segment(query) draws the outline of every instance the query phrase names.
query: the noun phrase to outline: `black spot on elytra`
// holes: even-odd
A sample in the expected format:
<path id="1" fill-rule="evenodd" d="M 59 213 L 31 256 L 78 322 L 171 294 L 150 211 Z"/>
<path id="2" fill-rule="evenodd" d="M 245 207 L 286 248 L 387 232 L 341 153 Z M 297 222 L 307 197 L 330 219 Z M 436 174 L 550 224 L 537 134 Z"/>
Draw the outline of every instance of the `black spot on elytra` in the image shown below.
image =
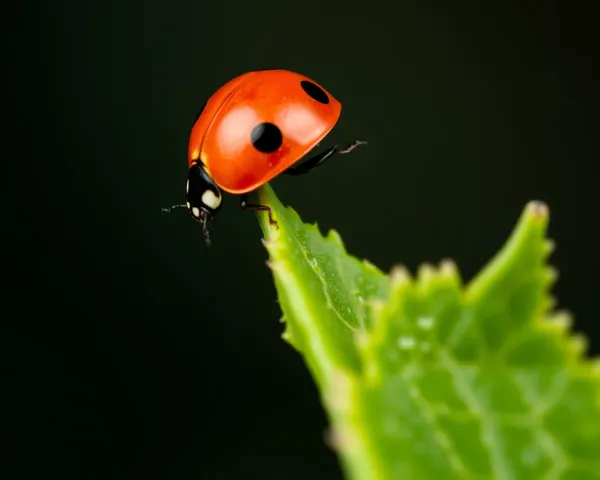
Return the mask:
<path id="1" fill-rule="evenodd" d="M 329 104 L 329 98 L 325 91 L 320 87 L 314 83 L 307 80 L 301 81 L 301 86 L 306 93 L 312 98 L 318 102 L 324 104 Z"/>
<path id="2" fill-rule="evenodd" d="M 275 125 L 271 123 L 262 123 L 255 126 L 251 132 L 251 139 L 252 143 L 257 150 L 263 153 L 272 153 L 279 149 L 282 144 L 283 138 L 280 129 Z"/>

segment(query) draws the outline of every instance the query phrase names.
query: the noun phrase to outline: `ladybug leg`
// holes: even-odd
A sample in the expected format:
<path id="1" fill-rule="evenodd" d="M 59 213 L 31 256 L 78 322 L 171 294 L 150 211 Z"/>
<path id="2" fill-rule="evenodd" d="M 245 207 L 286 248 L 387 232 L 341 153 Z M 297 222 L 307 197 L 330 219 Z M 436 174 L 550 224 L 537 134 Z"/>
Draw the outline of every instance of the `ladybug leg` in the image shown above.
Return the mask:
<path id="1" fill-rule="evenodd" d="M 341 155 L 348 154 L 360 145 L 366 145 L 367 142 L 361 141 L 354 141 L 345 148 L 340 148 L 336 145 L 325 151 L 307 159 L 307 160 L 298 165 L 288 168 L 284 173 L 291 175 L 299 175 L 307 173 L 324 164 L 328 160 L 335 155 Z"/>
<path id="2" fill-rule="evenodd" d="M 240 204 L 242 209 L 249 211 L 268 211 L 269 220 L 270 224 L 279 229 L 278 223 L 273 219 L 272 212 L 271 208 L 267 206 L 258 204 L 249 204 L 247 200 L 248 200 L 248 194 L 243 194 L 241 200 Z"/>

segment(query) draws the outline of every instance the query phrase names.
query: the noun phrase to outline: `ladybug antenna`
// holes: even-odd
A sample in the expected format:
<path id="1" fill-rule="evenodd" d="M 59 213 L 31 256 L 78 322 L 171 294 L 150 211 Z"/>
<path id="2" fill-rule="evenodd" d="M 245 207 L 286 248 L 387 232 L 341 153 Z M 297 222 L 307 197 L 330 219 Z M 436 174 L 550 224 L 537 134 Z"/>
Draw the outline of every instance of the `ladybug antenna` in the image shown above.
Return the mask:
<path id="1" fill-rule="evenodd" d="M 187 208 L 187 205 L 183 204 L 178 204 L 180 205 L 174 205 L 170 207 L 165 207 L 161 208 L 161 211 L 165 213 L 169 213 L 173 211 L 172 210 L 180 208 Z"/>

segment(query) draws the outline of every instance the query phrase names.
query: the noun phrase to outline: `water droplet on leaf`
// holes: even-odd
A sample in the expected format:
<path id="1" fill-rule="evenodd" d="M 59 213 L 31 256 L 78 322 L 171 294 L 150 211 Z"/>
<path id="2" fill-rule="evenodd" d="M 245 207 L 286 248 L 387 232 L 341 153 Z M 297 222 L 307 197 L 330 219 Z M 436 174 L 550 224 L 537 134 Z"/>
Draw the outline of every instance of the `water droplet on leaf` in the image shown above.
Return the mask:
<path id="1" fill-rule="evenodd" d="M 398 340 L 398 344 L 401 349 L 409 350 L 410 349 L 414 348 L 416 342 L 415 341 L 414 337 L 410 336 L 400 336 Z"/>
<path id="2" fill-rule="evenodd" d="M 422 317 L 418 318 L 417 323 L 417 324 L 421 329 L 428 330 L 432 328 L 434 323 L 434 319 L 435 318 L 427 316 L 429 317 Z"/>

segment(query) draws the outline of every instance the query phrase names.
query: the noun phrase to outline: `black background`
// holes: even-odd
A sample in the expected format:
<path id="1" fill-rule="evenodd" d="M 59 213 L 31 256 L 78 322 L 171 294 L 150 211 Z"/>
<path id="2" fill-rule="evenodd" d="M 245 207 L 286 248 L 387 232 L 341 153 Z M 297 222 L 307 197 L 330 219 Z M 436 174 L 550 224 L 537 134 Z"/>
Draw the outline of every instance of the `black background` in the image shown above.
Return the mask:
<path id="1" fill-rule="evenodd" d="M 541 198 L 551 206 L 551 235 L 559 246 L 552 259 L 561 276 L 554 292 L 561 307 L 574 311 L 576 329 L 589 335 L 594 354 L 599 348 L 596 253 L 598 132 L 595 15 L 576 3 L 536 2 L 472 4 L 324 3 L 105 0 L 23 3 L 9 12 L 5 35 L 6 129 L 2 182 L 5 195 L 2 328 L 1 343 L 5 406 L 2 452 L 15 459 L 19 474 L 3 478 L 31 478 L 33 470 L 77 478 L 212 479 L 341 478 L 337 460 L 322 440 L 326 420 L 310 377 L 296 352 L 281 340 L 280 315 L 255 216 L 239 210 L 237 198 L 229 197 L 212 231 L 214 246 L 206 250 L 199 229 L 185 212 L 161 215 L 160 208 L 183 200 L 188 133 L 195 114 L 210 94 L 230 78 L 256 68 L 285 68 L 302 72 L 324 85 L 344 104 L 342 118 L 329 141 L 367 140 L 369 145 L 306 177 L 278 178 L 272 183 L 281 200 L 298 210 L 303 219 L 340 232 L 352 254 L 368 259 L 386 271 L 399 262 L 414 270 L 419 263 L 452 257 L 468 281 L 502 245 L 528 200 Z"/>

